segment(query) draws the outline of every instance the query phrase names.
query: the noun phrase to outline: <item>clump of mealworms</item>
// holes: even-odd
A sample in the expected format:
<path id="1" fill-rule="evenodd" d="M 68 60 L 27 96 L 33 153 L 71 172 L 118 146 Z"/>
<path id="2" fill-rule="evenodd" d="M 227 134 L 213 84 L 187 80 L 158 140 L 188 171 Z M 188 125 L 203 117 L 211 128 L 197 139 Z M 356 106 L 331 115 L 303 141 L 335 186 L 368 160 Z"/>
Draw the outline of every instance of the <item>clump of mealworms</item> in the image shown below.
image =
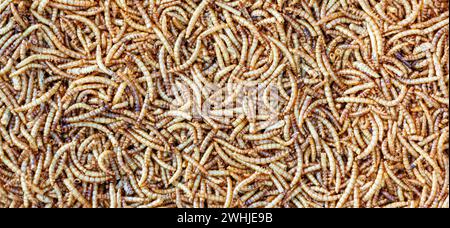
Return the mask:
<path id="1" fill-rule="evenodd" d="M 284 1 L 136 0 L 41 0 L 29 1 L 1 0 L 0 5 L 0 207 L 351 207 L 449 207 L 449 14 L 447 1 L 397 0 L 392 1 L 348 0 L 313 1 L 301 0 Z"/>

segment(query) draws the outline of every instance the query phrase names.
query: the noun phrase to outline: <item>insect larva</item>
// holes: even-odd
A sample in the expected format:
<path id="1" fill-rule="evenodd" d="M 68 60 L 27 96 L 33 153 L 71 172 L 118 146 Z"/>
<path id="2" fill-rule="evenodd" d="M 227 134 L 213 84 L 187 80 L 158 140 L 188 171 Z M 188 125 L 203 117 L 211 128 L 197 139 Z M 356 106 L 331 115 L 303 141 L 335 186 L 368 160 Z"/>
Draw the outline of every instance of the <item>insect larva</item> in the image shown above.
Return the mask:
<path id="1" fill-rule="evenodd" d="M 181 65 L 169 70 L 168 72 L 171 73 L 185 70 L 186 69 L 194 63 L 198 57 L 199 54 L 201 50 L 202 44 L 202 43 L 201 39 L 197 39 L 196 42 L 195 48 L 193 53 L 189 59 L 184 63 Z"/>
<path id="2" fill-rule="evenodd" d="M 374 78 L 378 78 L 382 77 L 367 65 L 364 63 L 355 61 L 354 63 L 353 61 L 353 66 L 357 68 L 359 70 L 366 73 L 370 76 Z"/>
<path id="3" fill-rule="evenodd" d="M 363 197 L 363 200 L 367 202 L 367 201 L 371 199 L 376 192 L 381 188 L 381 184 L 383 180 L 384 176 L 384 165 L 381 163 L 379 166 L 378 172 L 375 180 L 368 191 L 367 192 Z"/>
<path id="4" fill-rule="evenodd" d="M 357 178 L 359 174 L 358 171 L 358 167 L 356 162 L 353 162 L 352 169 L 351 177 L 347 184 L 346 188 L 345 188 L 344 192 L 336 205 L 336 208 L 338 208 L 342 207 L 352 192 L 353 188 L 354 189 L 356 182 L 356 178 Z"/>
<path id="5" fill-rule="evenodd" d="M 372 100 L 367 98 L 353 97 L 339 97 L 335 99 L 336 102 L 341 103 L 359 103 L 373 105 L 377 104 Z"/>
<path id="6" fill-rule="evenodd" d="M 14 27 L 13 28 L 14 24 L 14 21 L 12 20 L 10 20 L 7 24 L 0 28 L 0 35 L 3 35 L 7 33 L 13 29 Z M 3 42 L 0 42 L 0 44 L 3 44 Z M 10 37 L 8 36 L 7 36 L 8 38 Z M 2 39 L 3 41 L 3 36 Z"/>
<path id="7" fill-rule="evenodd" d="M 71 57 L 78 59 L 83 59 L 87 58 L 83 55 L 70 49 L 69 49 L 62 44 L 53 33 L 47 26 L 42 25 L 40 28 L 43 30 L 44 30 L 45 34 L 50 38 L 53 43 L 55 47 L 65 54 Z"/>
<path id="8" fill-rule="evenodd" d="M 21 171 L 19 167 L 9 159 L 6 156 L 2 147 L 0 147 L 0 158 L 5 165 L 15 173 L 19 173 L 19 175 Z M 0 142 L 3 142 L 1 138 L 0 137 Z"/>
<path id="9" fill-rule="evenodd" d="M 86 119 L 88 119 L 97 115 L 105 111 L 108 107 L 109 106 L 105 106 L 98 108 L 86 113 L 82 114 L 78 116 L 70 117 L 62 119 L 63 121 L 68 122 L 77 122 Z"/>
<path id="10" fill-rule="evenodd" d="M 385 106 L 389 107 L 397 105 L 405 98 L 407 91 L 407 87 L 405 86 L 404 85 L 401 89 L 400 94 L 395 99 L 390 101 L 386 101 L 383 99 L 378 98 L 376 97 L 372 97 L 372 101 L 373 100 L 382 105 Z"/>
<path id="11" fill-rule="evenodd" d="M 425 158 L 426 161 L 430 163 L 430 164 L 435 170 L 440 172 L 440 168 L 436 162 L 435 160 L 434 160 L 414 142 L 413 141 L 409 141 L 409 143 L 414 150 L 424 158 Z M 399 136 L 398 135 L 399 139 L 403 137 Z"/>
<path id="12" fill-rule="evenodd" d="M 231 13 L 232 13 L 239 16 L 241 15 L 241 12 L 237 10 L 231 6 L 225 3 L 217 2 L 215 2 L 216 5 L 230 12 Z"/>
<path id="13" fill-rule="evenodd" d="M 106 182 L 112 178 L 108 176 L 89 176 L 84 174 L 75 167 L 73 165 L 69 165 L 69 168 L 72 174 L 77 178 L 84 182 L 89 183 L 93 183 L 100 184 Z"/>
<path id="14" fill-rule="evenodd" d="M 256 179 L 258 175 L 260 175 L 261 174 L 257 172 L 253 174 L 248 177 L 237 184 L 233 191 L 233 196 L 237 196 L 237 195 L 240 191 L 240 189 L 244 187 L 250 183 L 255 179 Z"/>
<path id="15" fill-rule="evenodd" d="M 277 153 L 277 154 L 271 157 L 266 158 L 262 158 L 256 159 L 248 157 L 235 153 L 229 154 L 234 156 L 231 157 L 234 157 L 240 160 L 254 164 L 266 164 L 271 163 L 278 160 L 287 155 L 287 151 L 285 151 L 283 152 Z M 225 151 L 227 151 L 226 149 Z"/>
<path id="16" fill-rule="evenodd" d="M 118 84 L 110 79 L 104 77 L 96 76 L 87 76 L 76 80 L 71 83 L 68 89 L 74 89 L 78 88 L 75 86 L 79 86 L 84 84 L 93 83 L 98 83 L 105 84 L 110 86 L 117 87 L 118 85 Z"/>
<path id="17" fill-rule="evenodd" d="M 145 138 L 141 136 L 136 134 L 137 133 L 132 133 L 130 132 L 136 140 L 145 145 L 153 149 L 160 151 L 165 151 L 165 148 L 153 142 L 152 142 Z"/>
<path id="18" fill-rule="evenodd" d="M 106 150 L 100 154 L 97 159 L 98 165 L 101 170 L 106 173 L 110 175 L 111 175 L 115 174 L 107 167 L 107 160 L 109 156 L 114 155 L 113 151 L 110 150 Z"/>
<path id="19" fill-rule="evenodd" d="M 49 176 L 50 182 L 54 182 L 56 177 L 55 176 L 56 168 L 58 161 L 64 153 L 66 153 L 67 150 L 71 149 L 71 147 L 73 147 L 75 142 L 71 142 L 73 143 L 68 143 L 64 145 L 56 151 L 51 163 L 49 167 Z"/>
<path id="20" fill-rule="evenodd" d="M 301 187 L 309 196 L 318 201 L 325 201 L 323 202 L 330 201 L 334 201 L 338 199 L 339 199 L 340 195 L 330 195 L 332 196 L 324 195 L 315 192 L 304 184 L 303 183 Z"/>
<path id="21" fill-rule="evenodd" d="M 345 91 L 344 91 L 343 95 L 348 95 L 359 92 L 359 91 L 373 88 L 375 87 L 375 84 L 371 82 L 367 83 L 355 86 L 350 88 Z"/>
<path id="22" fill-rule="evenodd" d="M 182 155 L 185 160 L 186 160 L 194 166 L 202 173 L 204 174 L 208 174 L 207 173 L 206 169 L 193 158 L 192 158 L 188 155 L 184 153 Z"/>
<path id="23" fill-rule="evenodd" d="M 63 182 L 64 184 L 68 189 L 73 196 L 79 201 L 81 202 L 84 207 L 90 207 L 90 204 L 85 198 L 75 187 L 72 183 L 70 179 L 64 179 Z"/>
<path id="24" fill-rule="evenodd" d="M 372 133 L 372 137 L 369 144 L 367 146 L 362 153 L 357 156 L 356 159 L 361 159 L 369 155 L 376 146 L 379 139 L 378 140 L 379 135 L 378 130 L 379 132 L 378 126 L 374 120 L 372 119 L 371 118 L 370 123 L 371 123 L 373 132 Z"/>
<path id="25" fill-rule="evenodd" d="M 291 175 L 278 166 L 273 163 L 272 163 L 268 166 L 275 172 L 279 179 L 282 178 L 286 179 L 287 180 L 291 180 L 293 179 Z M 288 189 L 289 187 L 285 181 L 283 179 L 283 185 L 285 189 Z"/>
<path id="26" fill-rule="evenodd" d="M 228 27 L 228 24 L 220 24 L 218 25 L 217 25 L 208 29 L 201 33 L 198 37 L 198 39 L 202 39 L 207 36 L 211 34 L 213 34 L 223 29 Z"/>
<path id="27" fill-rule="evenodd" d="M 48 91 L 45 93 L 40 97 L 36 99 L 32 102 L 19 107 L 15 109 L 13 110 L 17 112 L 22 112 L 39 105 L 49 100 L 58 90 L 61 84 L 61 82 L 58 82 Z"/>
<path id="28" fill-rule="evenodd" d="M 386 161 L 384 162 L 384 166 L 386 170 L 386 172 L 391 179 L 395 182 L 398 183 L 396 184 L 405 190 L 408 191 L 410 191 L 410 189 L 405 183 L 404 184 L 402 180 L 398 179 L 390 168 Z"/>
<path id="29" fill-rule="evenodd" d="M 240 159 L 236 159 L 237 161 L 245 166 L 246 166 L 252 169 L 257 172 L 269 175 L 271 174 L 271 171 L 266 169 L 267 168 L 264 168 L 260 166 L 250 163 L 249 163 L 245 161 Z M 227 150 L 227 148 L 223 149 L 226 150 Z"/>
<path id="30" fill-rule="evenodd" d="M 66 5 L 82 7 L 87 7 L 95 5 L 95 3 L 91 1 L 87 0 L 56 0 L 53 2 L 57 2 Z"/>
<path id="31" fill-rule="evenodd" d="M 265 204 L 265 208 L 272 208 L 276 206 L 283 198 L 284 196 L 283 194 L 279 194 L 278 196 L 269 203 L 266 206 Z"/>
<path id="32" fill-rule="evenodd" d="M 263 38 L 259 32 L 256 26 L 244 18 L 238 15 L 231 15 L 231 16 L 237 23 L 246 27 L 247 27 L 250 31 L 260 42 L 265 43 L 266 43 L 266 40 L 264 39 Z"/>
<path id="33" fill-rule="evenodd" d="M 209 2 L 208 0 L 203 0 L 195 9 L 190 20 L 186 29 L 186 33 L 185 38 L 189 38 L 194 28 L 196 22 L 200 16 L 202 12 L 205 8 Z"/>

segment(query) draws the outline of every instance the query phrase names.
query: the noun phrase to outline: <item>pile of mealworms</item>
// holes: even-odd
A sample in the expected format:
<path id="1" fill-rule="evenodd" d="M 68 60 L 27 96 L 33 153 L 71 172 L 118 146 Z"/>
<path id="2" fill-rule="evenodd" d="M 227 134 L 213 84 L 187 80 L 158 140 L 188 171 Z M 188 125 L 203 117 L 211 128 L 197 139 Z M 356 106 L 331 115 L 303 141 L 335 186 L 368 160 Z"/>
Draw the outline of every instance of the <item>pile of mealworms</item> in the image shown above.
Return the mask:
<path id="1" fill-rule="evenodd" d="M 429 0 L 270 0 L 220 0 L 0 0 L 0 207 L 62 207 L 137 208 L 159 207 L 198 208 L 347 207 L 449 207 L 449 14 L 447 1 Z"/>

